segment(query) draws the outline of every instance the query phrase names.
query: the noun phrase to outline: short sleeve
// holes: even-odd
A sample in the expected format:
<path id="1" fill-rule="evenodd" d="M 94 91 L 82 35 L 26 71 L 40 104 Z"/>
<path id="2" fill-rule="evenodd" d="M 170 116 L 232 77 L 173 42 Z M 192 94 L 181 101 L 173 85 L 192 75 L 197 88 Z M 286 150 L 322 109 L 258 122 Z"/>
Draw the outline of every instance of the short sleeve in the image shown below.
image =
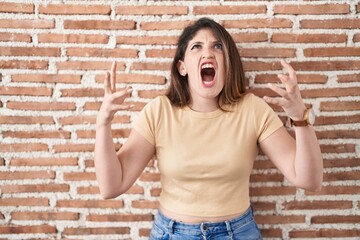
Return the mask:
<path id="1" fill-rule="evenodd" d="M 283 123 L 278 116 L 274 111 L 263 99 L 258 97 L 254 95 L 252 95 L 252 100 L 254 112 L 255 125 L 257 134 L 257 139 L 258 143 L 262 142 L 264 140 L 272 134 L 277 130 L 283 126 Z"/>
<path id="2" fill-rule="evenodd" d="M 156 142 L 156 121 L 157 123 L 156 117 L 158 116 L 158 112 L 160 107 L 160 100 L 161 99 L 157 98 L 147 104 L 146 105 L 141 111 L 138 116 L 134 124 L 134 129 L 141 135 L 150 143 L 155 146 Z"/>

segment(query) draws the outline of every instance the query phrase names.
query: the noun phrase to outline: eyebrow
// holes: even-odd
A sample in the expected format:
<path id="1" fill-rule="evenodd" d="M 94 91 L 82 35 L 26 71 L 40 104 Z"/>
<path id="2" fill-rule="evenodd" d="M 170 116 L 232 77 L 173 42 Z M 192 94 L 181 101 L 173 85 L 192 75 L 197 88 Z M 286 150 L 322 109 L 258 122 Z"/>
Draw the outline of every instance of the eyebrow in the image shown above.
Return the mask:
<path id="1" fill-rule="evenodd" d="M 198 41 L 196 42 L 194 42 L 190 44 L 191 46 L 197 44 L 203 45 L 205 43 Z M 210 42 L 213 44 L 222 43 L 220 40 L 216 40 L 214 41 Z"/>

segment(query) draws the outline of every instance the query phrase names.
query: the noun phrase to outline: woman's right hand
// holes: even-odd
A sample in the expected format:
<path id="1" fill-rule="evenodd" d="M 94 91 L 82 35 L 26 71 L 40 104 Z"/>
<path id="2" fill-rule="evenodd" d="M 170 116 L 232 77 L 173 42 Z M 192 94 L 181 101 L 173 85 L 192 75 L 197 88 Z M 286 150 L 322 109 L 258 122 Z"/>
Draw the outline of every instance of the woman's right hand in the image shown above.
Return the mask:
<path id="1" fill-rule="evenodd" d="M 131 95 L 132 91 L 132 87 L 127 87 L 118 91 L 116 89 L 116 61 L 112 65 L 110 73 L 107 71 L 104 81 L 104 96 L 103 101 L 97 116 L 96 122 L 97 126 L 105 126 L 110 125 L 113 119 L 116 112 L 120 110 L 127 110 L 133 107 L 133 105 L 124 103 L 124 100 Z"/>

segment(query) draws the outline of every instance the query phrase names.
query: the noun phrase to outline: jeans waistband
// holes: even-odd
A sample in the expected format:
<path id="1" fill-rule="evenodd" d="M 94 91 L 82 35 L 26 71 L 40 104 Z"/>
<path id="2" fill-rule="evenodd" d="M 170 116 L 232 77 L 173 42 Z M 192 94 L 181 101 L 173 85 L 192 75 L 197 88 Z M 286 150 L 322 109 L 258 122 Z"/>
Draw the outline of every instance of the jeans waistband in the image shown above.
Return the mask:
<path id="1" fill-rule="evenodd" d="M 191 224 L 173 220 L 169 218 L 162 214 L 160 210 L 157 215 L 155 221 L 161 225 L 166 226 L 170 233 L 174 233 L 175 231 L 180 232 L 184 232 L 189 233 L 195 235 L 201 234 L 206 235 L 207 233 L 218 232 L 228 232 L 232 236 L 232 230 L 246 224 L 251 221 L 253 221 L 253 210 L 251 205 L 242 215 L 236 218 L 230 220 L 219 222 L 204 222 L 196 224 Z"/>

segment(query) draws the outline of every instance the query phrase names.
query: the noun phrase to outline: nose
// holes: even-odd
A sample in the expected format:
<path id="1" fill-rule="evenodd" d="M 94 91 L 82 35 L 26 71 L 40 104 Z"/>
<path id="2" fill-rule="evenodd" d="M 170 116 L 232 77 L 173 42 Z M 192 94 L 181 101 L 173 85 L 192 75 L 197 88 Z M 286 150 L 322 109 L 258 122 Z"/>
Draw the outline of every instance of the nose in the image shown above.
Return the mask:
<path id="1" fill-rule="evenodd" d="M 210 48 L 204 48 L 204 50 L 202 54 L 202 58 L 205 59 L 211 59 L 215 57 L 214 54 Z"/>

